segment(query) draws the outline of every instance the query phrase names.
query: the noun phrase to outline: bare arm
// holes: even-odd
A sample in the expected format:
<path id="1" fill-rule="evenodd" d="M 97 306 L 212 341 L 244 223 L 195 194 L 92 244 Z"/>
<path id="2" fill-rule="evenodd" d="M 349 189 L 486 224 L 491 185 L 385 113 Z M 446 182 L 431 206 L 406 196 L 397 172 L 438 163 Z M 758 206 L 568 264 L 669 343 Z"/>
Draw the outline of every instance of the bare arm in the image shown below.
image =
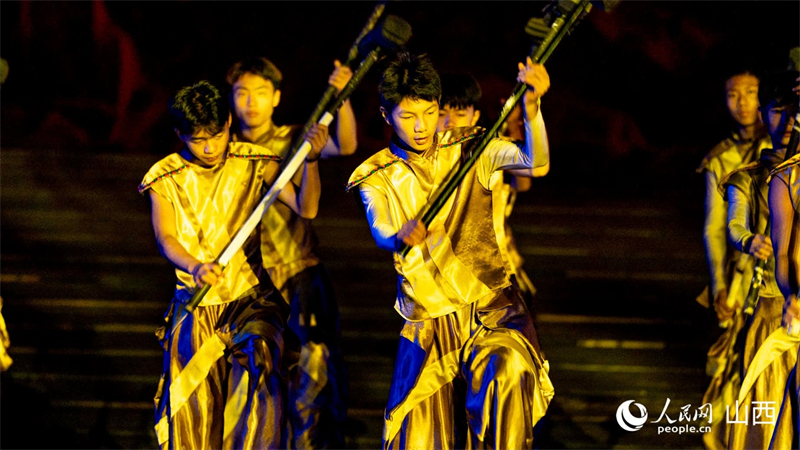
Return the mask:
<path id="1" fill-rule="evenodd" d="M 356 151 L 357 145 L 357 132 L 355 116 L 349 99 L 342 104 L 337 113 L 336 122 L 336 135 L 335 139 L 329 139 L 321 154 L 323 158 L 352 155 Z M 335 69 L 329 78 L 329 84 L 337 89 L 337 95 L 344 89 L 351 79 L 353 74 L 351 69 L 346 66 L 342 66 L 338 60 L 334 60 Z"/>
<path id="2" fill-rule="evenodd" d="M 177 230 L 174 211 L 172 204 L 155 192 L 150 189 L 150 196 L 152 207 L 151 216 L 156 239 L 161 254 L 178 269 L 193 275 L 194 281 L 199 287 L 207 283 L 214 285 L 223 271 L 217 263 L 203 263 L 192 256 L 177 239 Z"/>
<path id="3" fill-rule="evenodd" d="M 529 177 L 521 176 L 517 176 L 514 172 L 516 171 L 508 171 L 513 175 L 510 183 L 513 188 L 518 192 L 525 192 L 530 190 L 532 183 Z"/>
<path id="4" fill-rule="evenodd" d="M 800 231 L 798 227 L 798 217 L 793 207 L 788 187 L 785 182 L 775 176 L 770 183 L 769 196 L 770 215 L 772 223 L 771 230 L 771 235 L 776 263 L 776 269 L 775 274 L 777 283 L 785 299 L 797 293 L 800 282 L 800 276 L 797 259 L 789 256 L 796 253 Z"/>
<path id="5" fill-rule="evenodd" d="M 312 147 L 307 156 L 302 169 L 298 169 L 291 181 L 278 193 L 278 199 L 287 205 L 297 214 L 306 219 L 313 219 L 317 216 L 321 191 L 321 184 L 318 167 L 318 160 L 323 147 L 328 139 L 328 128 L 320 124 L 314 124 L 305 136 L 305 140 L 311 143 Z M 276 173 L 271 180 L 266 180 L 270 185 L 273 181 Z"/>

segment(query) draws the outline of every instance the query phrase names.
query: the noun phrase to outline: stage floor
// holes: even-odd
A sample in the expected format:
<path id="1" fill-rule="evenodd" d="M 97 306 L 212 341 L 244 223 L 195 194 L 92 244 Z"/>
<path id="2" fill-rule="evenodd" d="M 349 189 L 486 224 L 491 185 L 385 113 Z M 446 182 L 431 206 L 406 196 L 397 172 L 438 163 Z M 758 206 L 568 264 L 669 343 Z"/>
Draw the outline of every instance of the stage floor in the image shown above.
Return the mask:
<path id="1" fill-rule="evenodd" d="M 158 156 L 4 149 L 0 156 L 2 236 L 2 311 L 9 328 L 13 366 L 2 377 L 2 447 L 7 448 L 154 448 L 153 399 L 161 369 L 161 350 L 154 335 L 171 296 L 174 275 L 170 265 L 158 253 L 149 219 L 149 202 L 136 192 L 137 184 Z M 676 421 L 685 405 L 696 411 L 708 381 L 704 373 L 706 351 L 720 333 L 711 314 L 693 301 L 707 280 L 702 244 L 702 183 L 679 186 L 674 192 L 618 182 L 614 189 L 577 183 L 564 173 L 551 179 L 535 180 L 533 190 L 520 195 L 511 223 L 528 272 L 538 291 L 535 298 L 537 327 L 556 393 L 541 429 L 540 448 L 703 448 L 700 433 L 657 433 L 667 419 L 656 422 L 668 401 L 667 415 Z M 350 448 L 379 448 L 383 412 L 388 393 L 401 322 L 393 306 L 396 285 L 390 255 L 376 248 L 366 223 L 353 198 L 343 190 L 349 171 L 367 156 L 361 149 L 356 157 L 321 163 L 324 189 L 320 214 L 314 223 L 320 243 L 318 252 L 333 278 L 341 310 L 343 346 L 350 382 L 349 416 L 346 432 Z M 649 420 L 639 432 L 624 431 L 616 421 L 617 408 L 628 399 L 646 406 Z M 673 425 L 706 425 L 696 420 Z M 724 420 L 717 410 L 713 420 Z"/>

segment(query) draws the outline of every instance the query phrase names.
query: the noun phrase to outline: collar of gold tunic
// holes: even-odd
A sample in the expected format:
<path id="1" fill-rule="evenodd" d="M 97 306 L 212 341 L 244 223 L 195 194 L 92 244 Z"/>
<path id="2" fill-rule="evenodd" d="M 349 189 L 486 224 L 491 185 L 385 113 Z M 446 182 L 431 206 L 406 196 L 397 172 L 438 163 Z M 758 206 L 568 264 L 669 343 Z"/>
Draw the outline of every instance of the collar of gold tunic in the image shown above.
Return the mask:
<path id="1" fill-rule="evenodd" d="M 743 140 L 738 133 L 733 132 L 730 137 L 724 140 L 713 147 L 703 159 L 695 172 L 699 173 L 703 172 L 711 161 L 715 158 L 732 149 L 740 153 L 743 157 L 752 150 L 764 145 L 762 143 L 763 140 L 771 146 L 771 143 L 765 126 L 762 123 L 756 130 L 754 138 L 750 140 Z"/>
<path id="2" fill-rule="evenodd" d="M 419 153 L 408 150 L 397 144 L 394 135 L 389 147 L 374 154 L 360 165 L 351 175 L 344 190 L 348 191 L 357 186 L 373 175 L 387 168 L 400 161 L 406 161 L 412 158 L 430 158 L 438 149 L 450 147 L 481 136 L 485 133 L 485 129 L 478 127 L 462 127 L 434 134 L 434 142 L 429 149 Z"/>
<path id="3" fill-rule="evenodd" d="M 800 163 L 800 153 L 799 153 L 783 162 L 777 166 L 771 171 L 767 181 L 769 183 L 772 177 L 776 175 L 780 172 L 792 166 L 799 165 Z"/>
<path id="4" fill-rule="evenodd" d="M 177 153 L 172 153 L 155 164 L 148 172 L 138 187 L 138 191 L 141 195 L 156 183 L 165 179 L 174 177 L 195 166 L 194 164 L 186 161 Z M 253 144 L 242 142 L 229 142 L 226 158 L 219 164 L 224 164 L 227 159 L 264 160 L 272 160 L 279 161 L 282 159 L 273 153 L 269 148 Z"/>

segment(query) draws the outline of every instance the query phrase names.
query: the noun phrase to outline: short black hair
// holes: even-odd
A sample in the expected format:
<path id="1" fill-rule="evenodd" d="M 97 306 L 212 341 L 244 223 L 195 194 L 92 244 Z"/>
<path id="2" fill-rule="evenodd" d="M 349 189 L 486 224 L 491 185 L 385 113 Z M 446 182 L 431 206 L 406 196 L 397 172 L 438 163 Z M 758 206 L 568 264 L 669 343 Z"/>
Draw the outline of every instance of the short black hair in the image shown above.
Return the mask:
<path id="1" fill-rule="evenodd" d="M 189 136 L 201 131 L 205 131 L 211 135 L 215 135 L 222 131 L 228 120 L 230 111 L 228 102 L 210 82 L 203 80 L 193 85 L 182 88 L 174 96 L 169 105 L 169 113 L 174 126 L 183 136 Z"/>
<path id="2" fill-rule="evenodd" d="M 389 114 L 404 98 L 420 100 L 441 102 L 441 80 L 427 55 L 412 55 L 405 51 L 397 53 L 397 58 L 388 65 L 384 72 L 379 84 L 380 104 Z"/>
<path id="3" fill-rule="evenodd" d="M 759 88 L 759 99 L 760 107 L 764 110 L 771 102 L 775 102 L 778 106 L 783 106 L 797 103 L 797 94 L 791 90 L 798 85 L 796 81 L 800 72 L 796 70 L 785 70 L 787 71 L 773 72 L 764 74 Z"/>
<path id="4" fill-rule="evenodd" d="M 760 83 L 761 75 L 759 71 L 752 67 L 743 65 L 731 69 L 730 71 L 726 72 L 723 83 L 727 84 L 728 81 L 734 77 L 744 75 L 749 75 L 755 77 Z"/>
<path id="5" fill-rule="evenodd" d="M 278 68 L 268 59 L 264 57 L 251 57 L 236 62 L 228 71 L 226 77 L 227 83 L 232 86 L 246 73 L 257 75 L 271 82 L 275 90 L 279 90 L 282 79 L 282 74 Z"/>
<path id="6" fill-rule="evenodd" d="M 441 75 L 442 93 L 441 105 L 444 106 L 448 105 L 452 107 L 460 109 L 471 107 L 477 108 L 482 94 L 480 87 L 477 81 L 474 77 L 466 73 L 446 73 Z"/>

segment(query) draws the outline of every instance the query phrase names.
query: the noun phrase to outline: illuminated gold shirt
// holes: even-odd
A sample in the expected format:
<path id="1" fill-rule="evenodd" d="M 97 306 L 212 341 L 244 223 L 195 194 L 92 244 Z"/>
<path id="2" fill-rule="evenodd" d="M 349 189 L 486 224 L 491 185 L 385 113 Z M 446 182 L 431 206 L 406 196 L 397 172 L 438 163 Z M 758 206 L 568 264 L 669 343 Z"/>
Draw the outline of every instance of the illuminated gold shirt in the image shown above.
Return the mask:
<path id="1" fill-rule="evenodd" d="M 770 217 L 768 202 L 768 196 L 769 186 L 767 180 L 771 170 L 778 166 L 784 159 L 785 149 L 775 150 L 771 148 L 764 148 L 758 160 L 739 168 L 720 181 L 720 190 L 724 190 L 729 207 L 727 216 L 728 222 L 728 237 L 735 249 L 743 253 L 756 234 L 770 235 L 769 227 Z M 775 280 L 775 259 L 771 256 L 767 261 L 764 273 L 764 287 L 760 292 L 761 297 L 773 297 L 781 295 Z"/>
<path id="2" fill-rule="evenodd" d="M 696 172 L 705 172 L 706 180 L 705 218 L 704 229 L 704 240 L 711 280 L 710 286 L 713 299 L 720 290 L 727 287 L 725 268 L 728 262 L 732 259 L 738 258 L 738 254 L 729 249 L 726 232 L 727 228 L 727 213 L 728 205 L 724 198 L 718 191 L 718 184 L 732 172 L 742 166 L 758 159 L 762 150 L 771 146 L 771 142 L 762 126 L 757 132 L 756 138 L 751 141 L 744 141 L 736 133 L 716 145 L 705 157 Z"/>
<path id="3" fill-rule="evenodd" d="M 275 202 L 267 211 L 262 220 L 261 233 L 261 247 L 264 266 L 268 271 L 275 286 L 281 289 L 289 278 L 307 268 L 319 264 L 319 259 L 313 254 L 317 243 L 317 239 L 312 229 L 310 220 L 302 218 L 282 202 Z M 291 144 L 298 127 L 285 125 L 281 126 L 273 126 L 269 131 L 257 139 L 254 143 L 265 148 L 282 159 L 286 157 L 291 148 Z M 234 140 L 245 140 L 239 135 L 234 135 Z M 302 175 L 302 165 L 298 173 Z M 295 183 L 299 184 L 300 180 L 294 179 Z"/>
<path id="4" fill-rule="evenodd" d="M 771 178 L 777 178 L 786 185 L 787 185 L 791 202 L 795 211 L 800 211 L 800 154 L 798 154 L 776 167 L 770 175 Z"/>
<path id="5" fill-rule="evenodd" d="M 394 252 L 394 263 L 398 276 L 398 293 L 395 308 L 407 321 L 419 321 L 448 314 L 481 299 L 488 299 L 510 283 L 498 245 L 493 218 L 493 210 L 490 177 L 496 171 L 506 169 L 530 169 L 532 162 L 516 143 L 500 139 L 493 139 L 454 193 L 429 226 L 425 242 L 413 247 L 405 259 Z M 350 177 L 348 190 L 358 186 L 375 240 L 387 239 L 395 235 L 402 225 L 415 217 L 462 159 L 462 146 L 476 143 L 485 130 L 475 127 L 450 130 L 436 134 L 434 144 L 427 150 L 419 154 L 401 148 L 394 137 L 389 148 L 380 151 L 359 166 Z M 533 134 L 540 136 L 545 129 L 539 113 Z"/>
<path id="6" fill-rule="evenodd" d="M 140 194 L 152 190 L 172 204 L 174 210 L 178 241 L 194 258 L 207 263 L 218 257 L 258 204 L 264 192 L 265 182 L 271 183 L 277 172 L 279 158 L 267 150 L 255 145 L 243 143 L 230 143 L 225 161 L 208 168 L 186 161 L 177 152 L 169 155 L 151 167 L 139 187 Z M 257 232 L 254 232 L 225 268 L 223 277 L 202 300 L 201 306 L 226 303 L 241 297 L 260 284 L 263 290 L 273 287 L 263 267 Z M 176 298 L 183 300 L 191 297 L 196 287 L 191 274 L 177 269 Z"/>

